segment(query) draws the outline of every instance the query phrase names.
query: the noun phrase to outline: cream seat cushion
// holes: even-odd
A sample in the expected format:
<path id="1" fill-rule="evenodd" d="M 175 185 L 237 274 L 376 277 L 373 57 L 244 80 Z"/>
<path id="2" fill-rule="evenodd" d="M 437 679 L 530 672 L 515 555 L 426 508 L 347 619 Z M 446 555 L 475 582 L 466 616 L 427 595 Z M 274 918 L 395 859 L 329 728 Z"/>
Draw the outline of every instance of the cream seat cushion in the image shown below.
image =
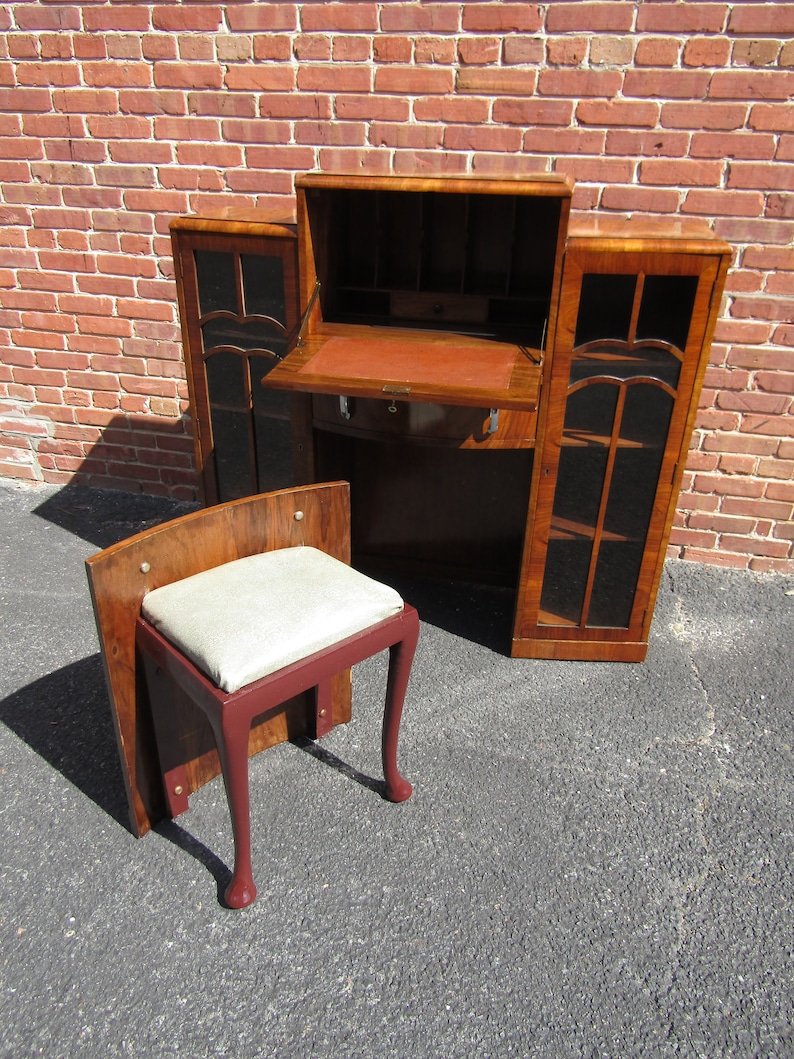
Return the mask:
<path id="1" fill-rule="evenodd" d="M 370 578 L 325 553 L 310 547 L 296 547 L 264 553 L 236 560 L 151 591 L 143 600 L 142 616 L 177 647 L 221 689 L 229 693 L 357 633 L 403 610 L 403 601 L 396 591 Z"/>

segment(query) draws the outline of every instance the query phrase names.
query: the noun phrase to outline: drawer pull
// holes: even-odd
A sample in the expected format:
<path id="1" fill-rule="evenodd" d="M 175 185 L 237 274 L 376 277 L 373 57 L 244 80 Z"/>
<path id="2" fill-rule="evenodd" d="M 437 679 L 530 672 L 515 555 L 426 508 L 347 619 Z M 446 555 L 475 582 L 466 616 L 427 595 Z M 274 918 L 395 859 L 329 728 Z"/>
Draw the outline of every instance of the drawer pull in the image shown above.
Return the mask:
<path id="1" fill-rule="evenodd" d="M 496 408 L 491 408 L 490 411 L 487 432 L 489 436 L 493 434 L 498 430 L 499 410 Z"/>
<path id="2" fill-rule="evenodd" d="M 340 415 L 346 420 L 350 420 L 351 416 L 348 396 L 340 395 L 339 398 L 339 407 Z"/>

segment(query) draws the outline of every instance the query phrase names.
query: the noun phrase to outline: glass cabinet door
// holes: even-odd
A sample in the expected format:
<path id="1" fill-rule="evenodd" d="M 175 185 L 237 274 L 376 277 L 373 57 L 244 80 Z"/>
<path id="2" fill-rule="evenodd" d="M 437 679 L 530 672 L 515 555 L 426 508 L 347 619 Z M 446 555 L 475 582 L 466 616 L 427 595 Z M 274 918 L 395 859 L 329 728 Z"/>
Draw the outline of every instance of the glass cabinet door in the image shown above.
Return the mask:
<path id="1" fill-rule="evenodd" d="M 582 255 L 566 262 L 562 295 L 573 309 L 559 331 L 552 369 L 550 404 L 538 489 L 528 582 L 534 595 L 517 619 L 517 636 L 617 644 L 642 639 L 645 620 L 655 590 L 653 582 L 663 548 L 670 503 L 716 276 L 716 260 L 661 255 L 614 255 L 606 265 L 602 255 Z M 561 652 L 560 657 L 601 657 L 597 651 Z M 617 650 L 602 656 L 619 657 Z"/>
<path id="2" fill-rule="evenodd" d="M 206 503 L 220 502 L 296 484 L 293 453 L 295 439 L 290 395 L 263 387 L 260 380 L 288 353 L 298 323 L 297 266 L 293 239 L 231 237 L 220 234 L 178 232 L 177 237 L 183 288 L 183 327 L 187 331 L 194 412 L 201 445 L 203 490 Z"/>

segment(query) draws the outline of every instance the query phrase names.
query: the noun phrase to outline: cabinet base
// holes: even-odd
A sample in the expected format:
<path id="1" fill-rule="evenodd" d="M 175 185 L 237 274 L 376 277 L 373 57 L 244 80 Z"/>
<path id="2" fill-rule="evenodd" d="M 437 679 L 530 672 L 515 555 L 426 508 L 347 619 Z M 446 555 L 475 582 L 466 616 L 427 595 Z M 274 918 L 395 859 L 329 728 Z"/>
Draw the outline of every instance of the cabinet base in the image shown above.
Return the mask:
<path id="1" fill-rule="evenodd" d="M 511 657 L 572 661 L 643 662 L 646 656 L 648 647 L 646 642 L 626 642 L 555 640 L 517 638 L 513 638 Z"/>

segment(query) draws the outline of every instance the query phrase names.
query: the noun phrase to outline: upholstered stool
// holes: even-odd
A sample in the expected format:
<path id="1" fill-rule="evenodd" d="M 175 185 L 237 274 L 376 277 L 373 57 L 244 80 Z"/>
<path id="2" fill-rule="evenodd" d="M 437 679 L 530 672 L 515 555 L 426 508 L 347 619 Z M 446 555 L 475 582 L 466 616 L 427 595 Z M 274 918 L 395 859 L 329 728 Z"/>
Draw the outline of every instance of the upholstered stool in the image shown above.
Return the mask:
<path id="1" fill-rule="evenodd" d="M 231 813 L 235 845 L 234 872 L 224 898 L 231 907 L 241 908 L 253 902 L 257 892 L 252 878 L 248 773 L 248 741 L 252 720 L 305 690 L 316 688 L 316 732 L 318 736 L 330 730 L 330 677 L 388 647 L 390 660 L 383 728 L 382 748 L 386 798 L 403 802 L 413 790 L 397 769 L 396 752 L 399 723 L 419 629 L 417 613 L 394 590 L 366 576 L 315 547 L 301 546 L 249 555 L 159 587 L 144 596 L 136 630 L 137 646 L 170 676 L 205 713 L 214 731 Z M 186 799 L 166 790 L 173 816 L 187 808 Z"/>

